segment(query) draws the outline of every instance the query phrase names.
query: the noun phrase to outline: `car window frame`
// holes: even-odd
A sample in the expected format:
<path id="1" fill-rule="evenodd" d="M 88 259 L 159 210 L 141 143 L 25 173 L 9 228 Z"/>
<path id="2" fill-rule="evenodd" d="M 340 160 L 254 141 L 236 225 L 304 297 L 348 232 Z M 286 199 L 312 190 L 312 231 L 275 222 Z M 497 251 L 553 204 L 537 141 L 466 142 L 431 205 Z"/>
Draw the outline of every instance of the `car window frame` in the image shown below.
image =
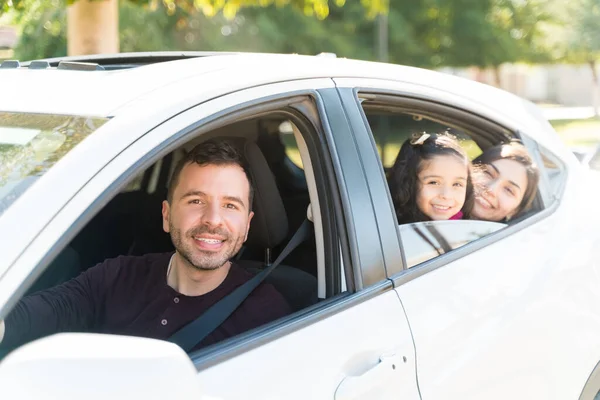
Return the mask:
<path id="1" fill-rule="evenodd" d="M 343 151 L 336 149 L 337 143 L 332 141 L 332 132 L 327 121 L 330 117 L 327 112 L 339 112 L 335 105 L 327 105 L 321 98 L 321 93 L 314 88 L 319 80 L 307 80 L 296 90 L 281 90 L 274 94 L 264 94 L 265 87 L 275 88 L 293 86 L 293 83 L 272 84 L 240 91 L 258 93 L 262 95 L 249 101 L 229 101 L 226 96 L 235 96 L 235 93 L 206 102 L 186 111 L 150 130 L 109 162 L 63 207 L 62 212 L 79 196 L 88 188 L 92 193 L 99 192 L 80 214 L 75 222 L 48 245 L 47 230 L 40 232 L 29 247 L 50 248 L 40 253 L 34 268 L 39 275 L 54 258 L 107 202 L 127 186 L 129 182 L 164 156 L 203 133 L 211 131 L 230 122 L 224 118 L 229 114 L 232 119 L 242 119 L 247 112 L 254 117 L 263 112 L 267 113 L 294 102 L 300 104 L 309 95 L 315 100 L 315 112 L 322 117 L 323 135 L 307 141 L 308 146 L 320 146 L 330 160 L 324 170 L 329 184 L 336 183 L 331 188 L 335 201 L 336 221 L 339 234 L 335 239 L 335 246 L 330 253 L 341 256 L 340 265 L 352 273 L 344 278 L 349 290 L 290 316 L 237 336 L 210 347 L 193 356 L 193 361 L 199 371 L 300 329 L 369 299 L 393 288 L 390 281 L 364 288 L 359 259 L 354 258 L 356 250 L 350 243 L 353 232 L 348 232 L 346 228 L 348 221 L 353 219 L 353 214 L 344 211 L 343 203 L 351 196 L 344 184 L 339 182 L 339 156 Z M 102 186 L 92 189 L 99 176 L 114 174 L 111 168 L 122 168 L 119 163 L 124 163 L 129 150 L 136 148 L 151 134 L 172 125 L 182 124 L 187 121 L 180 129 L 169 133 L 168 140 L 150 146 L 151 150 L 135 155 L 133 162 L 129 156 L 129 167 L 119 173 L 117 177 L 106 178 Z M 2 316 L 16 303 L 35 279 L 36 271 L 28 271 L 28 277 L 20 281 L 19 288 L 12 293 L 12 299 L 5 304 L 0 311 Z M 232 104 L 218 112 L 207 113 L 204 118 L 193 118 L 204 111 L 197 110 L 215 103 L 228 101 Z M 309 121 L 316 116 L 299 106 L 298 111 L 303 112 Z M 19 259 L 8 271 L 19 269 Z M 353 187 L 353 191 L 363 191 L 363 187 Z M 46 227 L 51 231 L 54 220 Z M 313 164 L 319 156 L 315 154 L 312 158 Z M 370 241 L 379 241 L 376 237 L 371 237 Z M 57 219 L 62 218 L 59 211 Z M 357 149 L 348 149 L 351 153 Z M 195 132 L 192 137 L 189 132 Z M 356 164 L 355 160 L 348 161 Z"/>
<path id="2" fill-rule="evenodd" d="M 391 88 L 399 82 L 369 80 L 368 85 L 364 85 L 366 80 L 358 79 L 354 82 L 350 78 L 336 81 L 338 90 L 353 94 L 354 100 L 347 112 L 356 112 L 357 105 L 364 122 L 353 127 L 356 131 L 371 138 L 372 147 L 367 149 L 361 146 L 360 151 L 371 153 L 377 150 L 367 119 L 361 104 L 363 98 L 373 99 L 379 96 L 391 97 L 399 99 L 405 103 L 412 103 L 421 105 L 430 104 L 433 109 L 443 108 L 456 117 L 458 121 L 466 121 L 458 125 L 463 126 L 477 125 L 479 121 L 487 130 L 490 126 L 496 126 L 499 132 L 508 132 L 518 137 L 526 136 L 518 129 L 505 122 L 501 116 L 493 119 L 488 115 L 483 115 L 467 105 L 459 98 L 443 91 L 438 98 L 429 92 L 425 95 L 414 92 L 408 92 Z M 467 244 L 459 248 L 410 268 L 406 268 L 405 253 L 399 233 L 380 228 L 379 234 L 389 236 L 398 235 L 399 248 L 402 249 L 403 268 L 388 269 L 389 277 L 397 287 L 421 276 L 462 258 L 473 252 L 491 245 L 552 215 L 558 207 L 558 202 L 554 202 L 543 209 L 528 217 L 491 234 Z M 389 201 L 389 207 L 381 212 L 388 213 L 388 217 L 397 222 L 389 189 L 386 183 L 384 194 L 380 191 L 372 196 L 386 197 Z M 381 172 L 378 176 L 374 174 L 370 176 L 370 180 L 385 180 L 382 163 L 378 160 Z M 548 186 L 538 187 L 539 195 L 548 191 Z M 395 254 L 396 250 L 388 245 L 383 250 Z M 532 148 L 526 145 L 527 149 L 533 154 L 537 154 L 537 148 Z M 458 101 L 449 101 L 448 97 L 456 97 Z"/>

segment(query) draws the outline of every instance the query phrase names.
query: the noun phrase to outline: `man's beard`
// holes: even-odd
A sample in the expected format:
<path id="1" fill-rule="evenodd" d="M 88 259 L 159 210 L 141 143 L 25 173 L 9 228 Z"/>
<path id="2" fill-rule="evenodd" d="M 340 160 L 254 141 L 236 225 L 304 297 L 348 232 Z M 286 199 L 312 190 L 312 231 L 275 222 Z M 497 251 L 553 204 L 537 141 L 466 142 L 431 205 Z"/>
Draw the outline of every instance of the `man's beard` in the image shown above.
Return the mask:
<path id="1" fill-rule="evenodd" d="M 217 228 L 212 230 L 205 226 L 193 228 L 183 234 L 181 230 L 176 228 L 170 224 L 170 233 L 171 239 L 177 251 L 190 265 L 199 270 L 215 270 L 221 267 L 237 253 L 243 244 L 243 236 L 231 237 L 228 232 L 223 229 Z M 217 253 L 211 252 L 204 252 L 196 248 L 190 242 L 195 241 L 194 237 L 204 233 L 218 235 L 225 239 L 221 251 Z"/>

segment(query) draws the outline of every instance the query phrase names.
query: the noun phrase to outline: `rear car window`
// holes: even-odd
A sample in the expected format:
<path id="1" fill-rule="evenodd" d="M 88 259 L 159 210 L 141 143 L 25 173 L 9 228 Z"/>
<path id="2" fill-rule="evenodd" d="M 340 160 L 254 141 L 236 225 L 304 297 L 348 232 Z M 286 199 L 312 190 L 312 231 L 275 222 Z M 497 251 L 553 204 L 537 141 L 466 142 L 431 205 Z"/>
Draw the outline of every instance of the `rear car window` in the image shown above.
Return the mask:
<path id="1" fill-rule="evenodd" d="M 90 134 L 104 124 L 109 119 L 93 117 L 0 112 L 0 215 L 40 177 Z"/>

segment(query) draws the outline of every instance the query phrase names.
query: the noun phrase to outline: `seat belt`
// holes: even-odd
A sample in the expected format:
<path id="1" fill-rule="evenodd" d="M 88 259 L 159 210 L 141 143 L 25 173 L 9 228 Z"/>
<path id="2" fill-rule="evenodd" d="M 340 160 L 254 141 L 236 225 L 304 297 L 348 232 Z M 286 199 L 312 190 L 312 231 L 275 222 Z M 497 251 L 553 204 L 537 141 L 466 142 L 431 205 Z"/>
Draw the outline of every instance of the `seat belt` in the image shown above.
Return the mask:
<path id="1" fill-rule="evenodd" d="M 167 340 L 178 345 L 187 352 L 189 352 L 225 321 L 239 306 L 264 280 L 281 262 L 285 257 L 308 237 L 310 233 L 309 227 L 310 223 L 307 218 L 301 225 L 277 258 L 274 263 L 240 286 L 212 306 L 196 319 L 180 329 L 176 332 Z"/>

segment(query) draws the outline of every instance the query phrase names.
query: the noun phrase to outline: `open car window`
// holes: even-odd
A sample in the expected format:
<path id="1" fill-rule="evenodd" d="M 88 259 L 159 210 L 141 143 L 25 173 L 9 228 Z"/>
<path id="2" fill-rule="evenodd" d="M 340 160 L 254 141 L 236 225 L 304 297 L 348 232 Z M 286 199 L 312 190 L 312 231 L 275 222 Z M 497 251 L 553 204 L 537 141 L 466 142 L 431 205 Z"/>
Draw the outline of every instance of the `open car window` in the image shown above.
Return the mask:
<path id="1" fill-rule="evenodd" d="M 427 117 L 417 113 L 397 112 L 386 111 L 378 109 L 365 109 L 367 119 L 375 140 L 382 163 L 385 169 L 392 167 L 402 144 L 405 140 L 409 139 L 412 135 L 424 132 L 431 133 L 437 133 L 448 132 L 456 136 L 459 140 L 460 145 L 465 149 L 471 160 L 481 154 L 482 150 L 478 145 L 466 132 L 439 121 Z"/>
<path id="2" fill-rule="evenodd" d="M 418 134 L 449 133 L 457 139 L 458 144 L 465 152 L 468 160 L 472 161 L 483 153 L 485 149 L 517 139 L 522 139 L 517 132 L 476 113 L 458 108 L 451 104 L 444 104 L 428 100 L 391 95 L 387 93 L 359 92 L 355 95 L 364 113 L 363 119 L 372 135 L 372 142 L 376 148 L 388 185 L 392 176 L 392 169 L 403 143 Z M 410 268 L 448 253 L 515 223 L 523 221 L 544 208 L 544 204 L 539 191 L 531 209 L 506 224 L 472 219 L 472 214 L 457 213 L 446 220 L 430 221 L 402 220 L 398 227 L 399 238 L 404 256 L 404 268 Z M 397 218 L 397 206 L 393 201 L 399 201 L 390 190 L 390 204 Z M 560 162 L 549 163 L 560 170 Z M 560 176 L 556 183 L 564 178 L 562 171 L 558 171 Z M 531 146 L 526 146 L 533 155 Z M 472 167 L 471 174 L 476 170 Z"/>

